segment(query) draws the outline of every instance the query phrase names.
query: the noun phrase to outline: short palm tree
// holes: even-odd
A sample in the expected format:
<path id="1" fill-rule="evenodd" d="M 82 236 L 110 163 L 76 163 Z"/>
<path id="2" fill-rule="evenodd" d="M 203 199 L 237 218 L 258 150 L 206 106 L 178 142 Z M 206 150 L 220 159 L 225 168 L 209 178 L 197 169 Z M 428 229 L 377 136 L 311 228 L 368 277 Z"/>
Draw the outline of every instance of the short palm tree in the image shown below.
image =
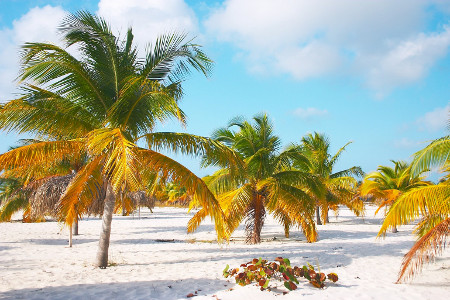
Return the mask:
<path id="1" fill-rule="evenodd" d="M 329 209 L 338 210 L 338 205 L 345 205 L 354 212 L 358 216 L 364 214 L 364 203 L 356 196 L 357 181 L 355 177 L 363 176 L 363 171 L 358 165 L 341 171 L 334 171 L 335 165 L 343 152 L 351 142 L 341 147 L 333 157 L 330 153 L 330 143 L 328 138 L 322 134 L 315 132 L 314 133 L 305 135 L 302 139 L 300 145 L 295 145 L 292 147 L 297 147 L 304 155 L 307 159 L 309 163 L 305 164 L 303 160 L 295 161 L 294 167 L 314 175 L 320 180 L 324 190 L 317 194 L 311 193 L 311 195 L 316 201 L 316 221 L 319 226 L 328 222 L 328 213 Z"/>
<path id="2" fill-rule="evenodd" d="M 421 175 L 423 171 L 415 174 L 411 172 L 411 167 L 408 163 L 401 161 L 392 161 L 394 164 L 394 168 L 387 166 L 379 166 L 377 171 L 371 173 L 366 176 L 360 188 L 360 192 L 361 196 L 371 196 L 375 201 L 379 201 L 379 207 L 375 213 L 378 213 L 379 210 L 384 207 L 389 209 L 401 195 L 416 188 L 428 185 L 431 183 L 423 180 L 425 178 Z M 397 228 L 392 226 L 392 232 L 397 232 Z"/>
<path id="3" fill-rule="evenodd" d="M 230 233 L 234 231 L 245 218 L 246 228 L 246 242 L 251 244 L 260 243 L 261 239 L 261 232 L 267 212 L 271 213 L 284 227 L 286 236 L 289 236 L 289 227 L 297 224 L 303 231 L 309 243 L 317 240 L 317 234 L 313 219 L 314 211 L 314 201 L 300 186 L 313 190 L 318 190 L 315 179 L 312 175 L 292 168 L 292 159 L 302 155 L 294 149 L 280 151 L 281 143 L 280 139 L 273 134 L 273 127 L 266 114 L 264 114 L 253 117 L 254 124 L 240 118 L 236 118 L 229 123 L 228 127 L 216 130 L 212 136 L 216 141 L 223 142 L 236 152 L 242 161 L 243 168 L 238 171 L 233 170 L 231 163 L 227 165 L 218 164 L 214 157 L 210 157 L 204 160 L 205 165 L 214 164 L 223 166 L 222 168 L 204 179 L 221 204 L 226 214 Z"/>
<path id="4" fill-rule="evenodd" d="M 153 132 L 157 123 L 174 117 L 184 124 L 185 116 L 178 103 L 182 96 L 182 81 L 192 68 L 208 76 L 212 62 L 201 50 L 199 46 L 190 41 L 185 42 L 185 35 L 173 34 L 163 35 L 151 46 L 143 59 L 138 58 L 131 29 L 127 32 L 125 40 L 115 36 L 105 20 L 85 11 L 66 17 L 60 29 L 67 48 L 45 43 L 26 43 L 23 47 L 20 81 L 24 96 L 0 106 L 0 127 L 5 130 L 34 133 L 46 140 L 41 142 L 21 147 L 0 155 L 0 170 L 28 172 L 33 169 L 46 169 L 66 159 L 78 159 L 87 154 L 86 162 L 73 178 L 60 200 L 60 216 L 68 224 L 72 224 L 79 214 L 83 213 L 101 189 L 105 191 L 102 228 L 96 265 L 102 268 L 107 267 L 108 251 L 112 216 L 116 200 L 123 192 L 145 190 L 150 178 L 160 177 L 177 181 L 186 188 L 195 200 L 208 210 L 215 222 L 218 238 L 226 236 L 223 224 L 223 213 L 218 202 L 203 181 L 182 165 L 159 152 L 162 148 L 193 155 L 216 154 L 220 151 L 223 160 L 233 161 L 235 155 L 221 144 L 202 137 L 181 133 Z M 143 140 L 148 147 L 141 147 L 136 144 Z M 74 47 L 78 54 L 71 54 Z"/>
<path id="5" fill-rule="evenodd" d="M 10 221 L 13 214 L 21 210 L 23 211 L 23 220 L 25 221 L 30 219 L 29 213 L 30 213 L 29 205 L 28 200 L 28 196 L 29 192 L 24 189 L 23 180 L 22 178 L 6 177 L 2 177 L 0 180 L 0 222 Z"/>
<path id="6" fill-rule="evenodd" d="M 425 185 L 409 191 L 400 196 L 389 211 L 380 229 L 379 236 L 384 235 L 389 228 L 396 228 L 397 225 L 407 224 L 416 219 L 420 219 L 414 231 L 420 238 L 405 256 L 399 274 L 397 283 L 411 277 L 420 270 L 424 262 L 429 262 L 433 260 L 436 255 L 440 254 L 448 243 L 448 238 L 450 231 L 450 137 L 446 136 L 431 143 L 425 148 L 415 154 L 411 170 L 412 176 L 420 174 L 424 171 L 436 166 L 440 166 L 447 174 L 439 184 L 435 185 Z"/>

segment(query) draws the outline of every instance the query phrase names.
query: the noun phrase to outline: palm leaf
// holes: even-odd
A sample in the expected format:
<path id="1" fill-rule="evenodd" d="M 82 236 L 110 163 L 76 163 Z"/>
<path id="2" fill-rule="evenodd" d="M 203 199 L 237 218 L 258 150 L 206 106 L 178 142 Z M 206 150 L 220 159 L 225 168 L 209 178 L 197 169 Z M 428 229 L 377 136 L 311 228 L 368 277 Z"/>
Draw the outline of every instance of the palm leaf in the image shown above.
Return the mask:
<path id="1" fill-rule="evenodd" d="M 450 218 L 447 218 L 434 227 L 418 241 L 416 243 L 405 256 L 402 263 L 402 267 L 399 273 L 397 283 L 405 280 L 411 277 L 419 271 L 420 271 L 424 262 L 428 262 L 434 259 L 435 256 L 440 254 L 445 247 L 447 238 L 450 233 Z"/>

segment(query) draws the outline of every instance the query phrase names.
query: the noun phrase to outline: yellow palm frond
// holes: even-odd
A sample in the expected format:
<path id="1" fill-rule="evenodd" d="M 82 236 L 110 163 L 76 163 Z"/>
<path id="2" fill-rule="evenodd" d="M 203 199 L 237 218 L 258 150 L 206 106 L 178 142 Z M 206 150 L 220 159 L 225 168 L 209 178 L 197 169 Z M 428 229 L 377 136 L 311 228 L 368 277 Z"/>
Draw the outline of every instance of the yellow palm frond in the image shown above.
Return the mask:
<path id="1" fill-rule="evenodd" d="M 113 129 L 101 129 L 92 131 L 89 135 L 88 140 L 88 149 L 93 156 L 106 156 L 103 172 L 110 181 L 114 191 L 117 194 L 126 188 L 132 191 L 138 191 L 141 187 L 141 182 L 139 178 L 139 169 L 141 166 L 136 157 L 137 146 L 128 140 L 119 128 Z"/>
<path id="2" fill-rule="evenodd" d="M 179 163 L 168 157 L 152 150 L 140 149 L 136 153 L 143 166 L 150 168 L 156 172 L 162 177 L 173 182 L 177 182 L 181 186 L 185 187 L 188 194 L 192 196 L 192 200 L 200 204 L 209 214 L 214 222 L 219 242 L 224 237 L 228 236 L 225 224 L 225 216 L 221 208 L 219 203 L 215 197 L 205 184 L 202 179 L 198 177 L 188 169 Z"/>
<path id="3" fill-rule="evenodd" d="M 250 205 L 252 201 L 252 197 L 253 191 L 251 184 L 246 184 L 241 187 L 227 193 L 221 194 L 218 198 L 220 204 L 222 208 L 225 213 L 227 220 L 228 231 L 231 233 L 238 227 L 242 220 L 246 215 L 247 210 Z"/>
<path id="4" fill-rule="evenodd" d="M 79 171 L 71 181 L 63 195 L 60 197 L 59 206 L 60 220 L 66 222 L 66 224 L 71 225 L 78 217 L 89 205 L 95 198 L 98 190 L 102 183 L 99 182 L 99 176 L 95 173 L 100 173 L 99 169 L 102 158 L 99 157 L 89 163 Z"/>
<path id="5" fill-rule="evenodd" d="M 61 141 L 41 142 L 23 146 L 9 151 L 1 155 L 0 156 L 0 170 L 5 170 L 26 167 L 30 168 L 33 166 L 47 167 L 53 164 L 55 160 L 60 161 L 65 158 L 70 156 L 72 158 L 78 155 L 82 155 L 82 151 L 84 146 L 83 142 L 79 140 L 71 140 L 69 141 Z"/>
<path id="6" fill-rule="evenodd" d="M 382 235 L 389 229 L 403 224 L 407 224 L 423 215 L 436 214 L 445 214 L 450 215 L 450 185 L 443 183 L 438 185 L 426 186 L 412 190 L 404 194 L 394 203 L 385 219 L 379 232 L 378 236 Z"/>
<path id="7" fill-rule="evenodd" d="M 187 232 L 190 233 L 194 232 L 198 227 L 203 220 L 205 219 L 208 214 L 208 212 L 205 208 L 201 208 L 189 221 L 187 227 Z"/>

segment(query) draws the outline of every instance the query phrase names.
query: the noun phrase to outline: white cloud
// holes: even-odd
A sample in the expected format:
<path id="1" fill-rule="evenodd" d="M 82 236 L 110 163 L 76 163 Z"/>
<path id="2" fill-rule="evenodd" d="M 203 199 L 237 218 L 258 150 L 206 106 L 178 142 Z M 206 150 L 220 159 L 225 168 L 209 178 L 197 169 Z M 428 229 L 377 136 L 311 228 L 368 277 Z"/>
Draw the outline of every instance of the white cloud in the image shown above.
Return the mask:
<path id="1" fill-rule="evenodd" d="M 366 58 L 365 64 L 368 70 L 368 82 L 370 86 L 378 90 L 388 90 L 396 86 L 413 82 L 423 78 L 431 67 L 435 64 L 437 60 L 445 56 L 450 45 L 450 27 L 446 27 L 443 33 L 426 35 L 422 33 L 411 39 L 403 41 L 385 53 L 374 58 Z"/>
<path id="2" fill-rule="evenodd" d="M 130 26 L 133 28 L 133 33 L 135 37 L 135 41 L 138 45 L 140 50 L 144 50 L 148 43 L 153 42 L 159 35 L 176 31 L 186 33 L 191 37 L 198 33 L 198 21 L 192 9 L 182 0 L 101 0 L 98 6 L 98 14 L 106 19 L 109 23 L 113 24 L 113 29 L 117 30 L 124 35 Z"/>
<path id="3" fill-rule="evenodd" d="M 394 141 L 394 147 L 396 148 L 400 148 L 407 149 L 414 148 L 418 146 L 423 144 L 423 143 L 416 141 L 410 140 L 412 139 L 406 138 L 405 137 Z"/>
<path id="4" fill-rule="evenodd" d="M 20 46 L 26 42 L 46 42 L 59 43 L 59 38 L 57 32 L 57 27 L 60 23 L 66 12 L 60 7 L 45 6 L 41 8 L 37 7 L 30 10 L 27 14 L 23 15 L 20 19 L 14 20 L 12 28 L 6 28 L 0 31 L 0 62 L 0 102 L 4 102 L 14 97 L 13 93 L 16 92 L 16 85 L 14 81 L 18 74 L 19 68 Z"/>
<path id="5" fill-rule="evenodd" d="M 439 0 L 424 1 L 420 0 L 380 0 L 376 1 L 330 0 L 315 1 L 303 0 L 248 0 L 244 1 L 228 0 L 215 10 L 205 22 L 210 35 L 216 37 L 221 41 L 232 43 L 241 50 L 241 58 L 251 70 L 263 73 L 287 73 L 298 79 L 302 79 L 330 74 L 361 76 L 367 81 L 367 85 L 379 92 L 386 92 L 399 85 L 411 83 L 423 78 L 436 61 L 446 55 L 450 41 L 450 30 L 446 28 L 442 33 L 421 34 L 429 15 L 428 5 L 436 4 L 440 10 L 450 12 L 450 2 Z"/>
<path id="6" fill-rule="evenodd" d="M 322 110 L 317 108 L 311 107 L 307 108 L 298 108 L 293 111 L 293 114 L 298 117 L 302 119 L 309 119 L 317 117 L 327 116 L 328 115 L 328 111 L 326 110 Z"/>
<path id="7" fill-rule="evenodd" d="M 429 131 L 433 131 L 444 130 L 447 125 L 447 123 L 450 118 L 450 104 L 445 107 L 441 108 L 437 108 L 430 112 L 425 113 L 425 115 L 421 117 L 416 121 L 420 129 L 424 129 Z"/>

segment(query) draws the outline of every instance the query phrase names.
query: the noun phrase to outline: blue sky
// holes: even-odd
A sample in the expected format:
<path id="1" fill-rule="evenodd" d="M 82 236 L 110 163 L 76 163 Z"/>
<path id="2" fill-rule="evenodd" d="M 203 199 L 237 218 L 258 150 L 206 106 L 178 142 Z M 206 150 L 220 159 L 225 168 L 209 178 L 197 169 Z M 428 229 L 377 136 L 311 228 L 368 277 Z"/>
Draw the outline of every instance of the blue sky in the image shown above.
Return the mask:
<path id="1" fill-rule="evenodd" d="M 195 74 L 184 83 L 185 96 L 181 104 L 189 119 L 187 128 L 182 128 L 175 123 L 164 124 L 159 129 L 163 131 L 182 131 L 207 136 L 215 129 L 226 125 L 232 117 L 239 115 L 249 118 L 260 112 L 267 112 L 274 123 L 276 132 L 285 144 L 299 141 L 304 134 L 315 131 L 322 132 L 330 137 L 333 152 L 349 141 L 353 141 L 342 156 L 337 168 L 344 168 L 359 165 L 367 172 L 375 170 L 378 165 L 387 165 L 391 159 L 410 160 L 412 154 L 426 145 L 428 141 L 446 135 L 446 121 L 449 117 L 450 83 L 450 1 L 439 0 L 359 1 L 353 0 L 331 1 L 274 0 L 220 1 L 168 0 L 50 1 L 0 0 L 0 102 L 15 98 L 19 47 L 25 41 L 57 41 L 56 27 L 65 13 L 83 9 L 103 15 L 121 33 L 131 24 L 141 50 L 160 33 L 181 29 L 193 36 L 216 63 L 210 79 Z M 0 132 L 0 152 L 5 152 L 18 138 L 17 134 Z M 205 175 L 212 170 L 199 170 L 198 160 L 176 157 L 200 175 Z"/>

